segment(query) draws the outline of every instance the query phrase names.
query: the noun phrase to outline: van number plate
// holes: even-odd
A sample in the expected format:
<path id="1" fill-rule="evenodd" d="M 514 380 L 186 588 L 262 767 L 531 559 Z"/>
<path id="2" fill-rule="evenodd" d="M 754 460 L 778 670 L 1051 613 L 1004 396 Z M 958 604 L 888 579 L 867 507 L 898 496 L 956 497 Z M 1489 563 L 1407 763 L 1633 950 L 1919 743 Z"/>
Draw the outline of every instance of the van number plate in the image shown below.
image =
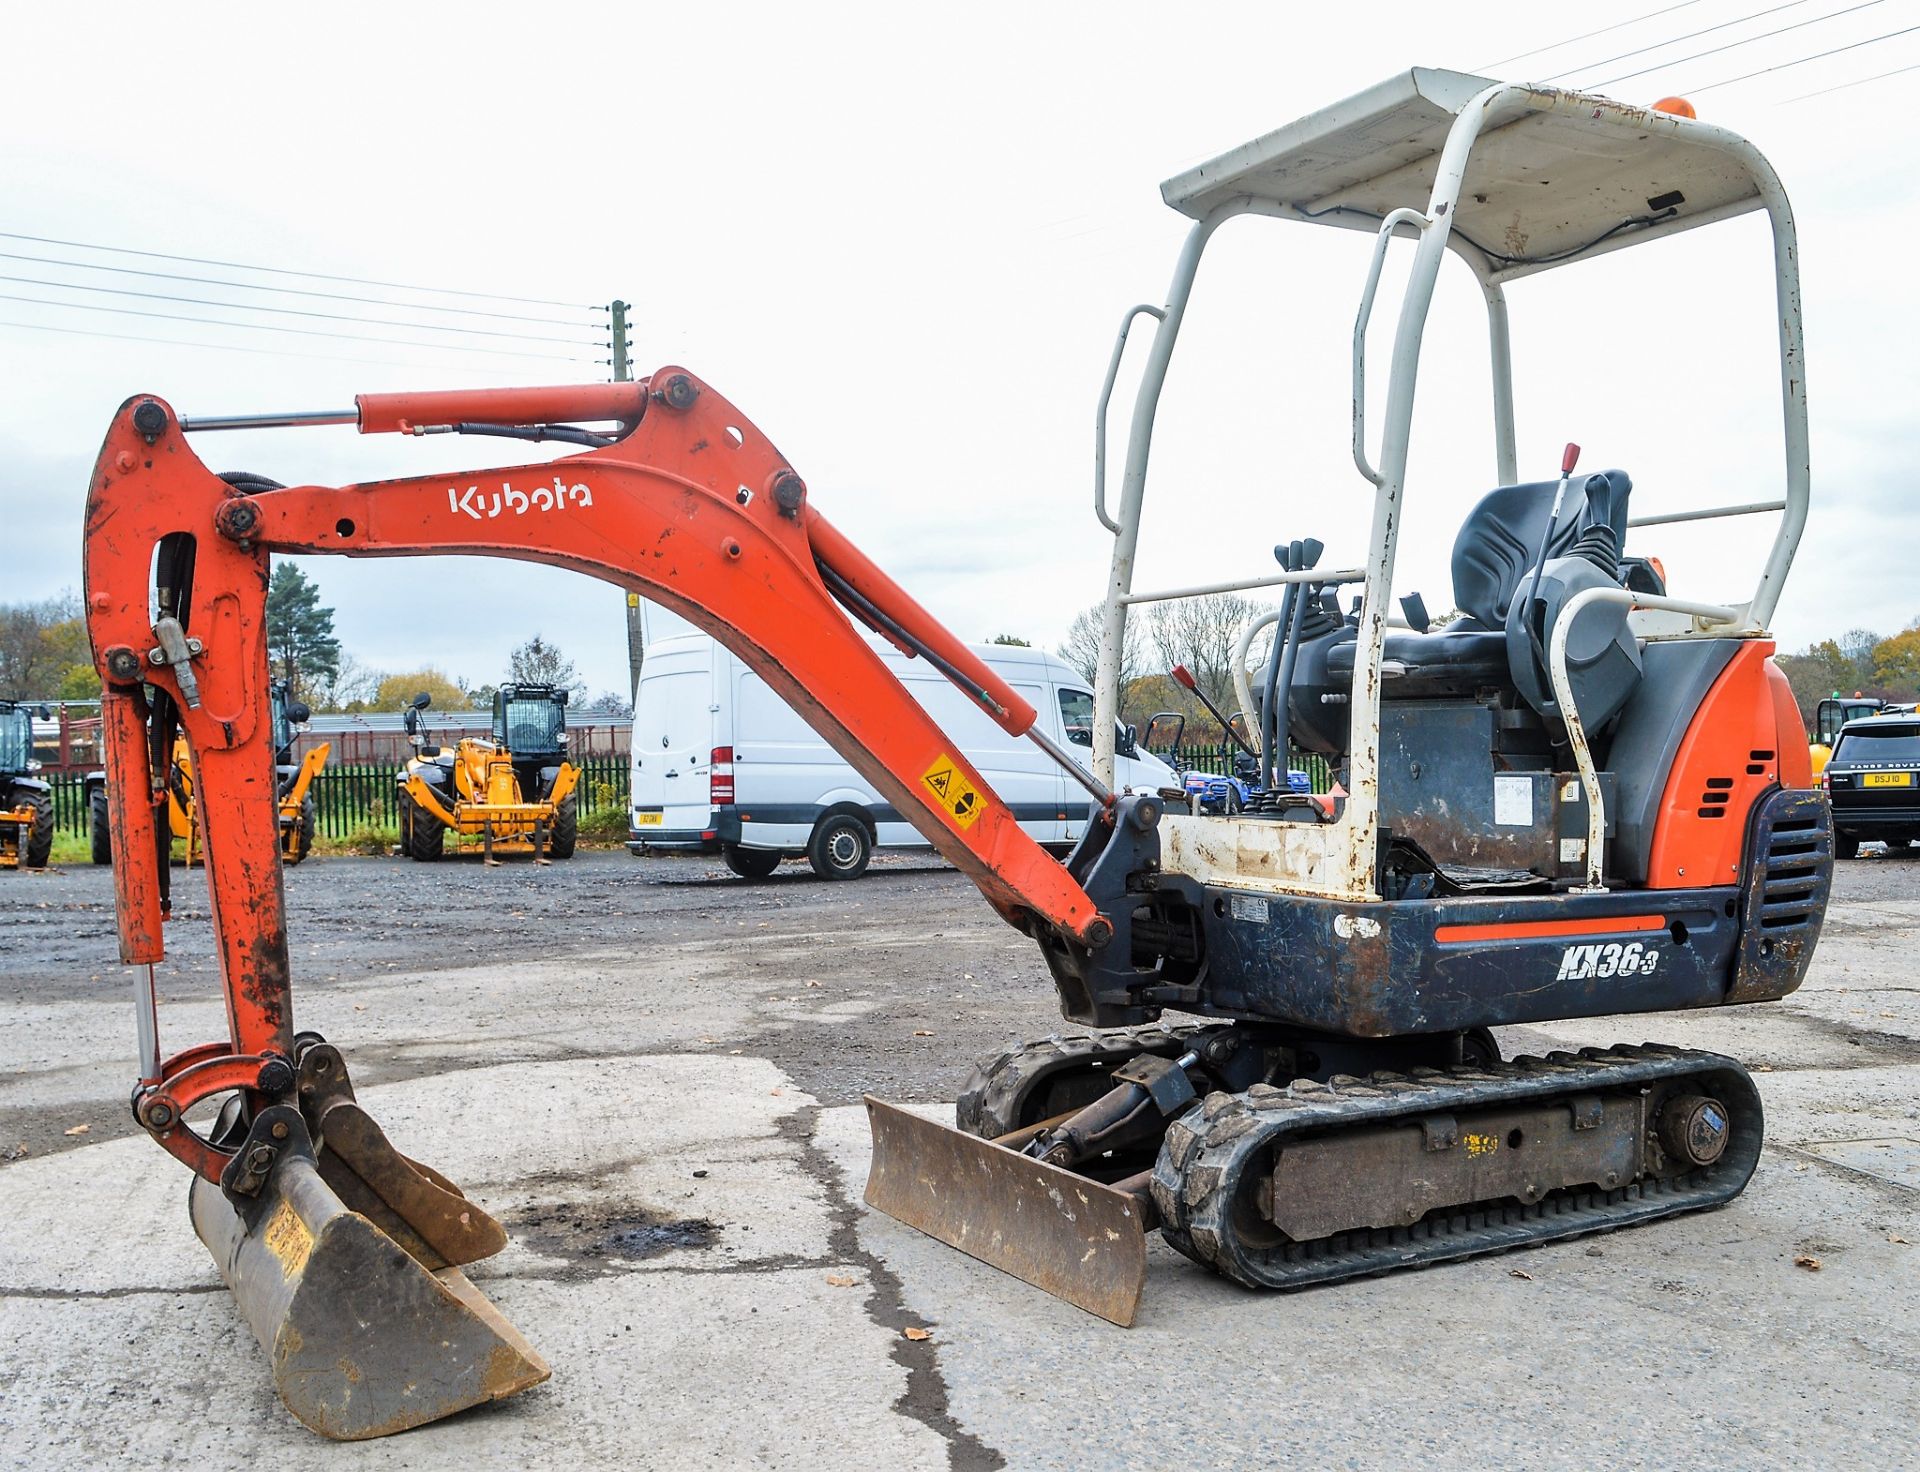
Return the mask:
<path id="1" fill-rule="evenodd" d="M 658 826 L 663 824 L 664 816 L 663 812 L 643 812 L 634 814 L 634 822 L 636 826 Z"/>

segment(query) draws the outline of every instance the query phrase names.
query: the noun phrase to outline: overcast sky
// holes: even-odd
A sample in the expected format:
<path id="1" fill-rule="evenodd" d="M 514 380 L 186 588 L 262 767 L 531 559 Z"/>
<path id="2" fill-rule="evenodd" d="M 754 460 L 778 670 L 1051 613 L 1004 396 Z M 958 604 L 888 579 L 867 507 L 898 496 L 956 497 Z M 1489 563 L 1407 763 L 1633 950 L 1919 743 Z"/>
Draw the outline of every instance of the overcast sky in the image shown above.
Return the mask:
<path id="1" fill-rule="evenodd" d="M 13 11 L 0 115 L 1 231 L 235 262 L 578 303 L 633 302 L 637 370 L 684 362 L 729 396 L 784 450 L 832 519 L 966 638 L 1013 633 L 1050 646 L 1103 587 L 1108 546 L 1089 509 L 1093 403 L 1123 308 L 1163 297 L 1184 224 L 1157 193 L 1167 176 L 1414 64 L 1472 69 L 1661 7 L 1637 0 L 1619 7 L 1065 5 L 266 7 L 43 6 Z M 1633 102 L 1691 89 L 1701 114 L 1753 137 L 1782 173 L 1801 226 L 1815 463 L 1813 518 L 1775 622 L 1788 648 L 1860 624 L 1891 632 L 1920 616 L 1914 495 L 1917 310 L 1914 73 L 1797 104 L 1787 98 L 1920 61 L 1920 33 L 1719 88 L 1711 83 L 1920 23 L 1920 0 L 1887 0 L 1824 23 L 1844 0 L 1817 0 L 1614 64 L 1607 58 L 1760 11 L 1762 0 L 1696 0 L 1640 23 L 1491 69 L 1496 76 L 1592 83 L 1655 66 L 1604 91 Z M 1347 341 L 1370 242 L 1357 233 L 1246 220 L 1211 248 L 1163 402 L 1137 587 L 1262 575 L 1274 540 L 1317 535 L 1344 566 L 1365 532 L 1368 491 L 1348 460 Z M 1640 512 L 1770 498 L 1782 485 L 1771 276 L 1763 217 L 1750 217 L 1513 286 L 1522 478 L 1548 477 L 1566 439 L 1586 446 L 1585 466 L 1627 468 Z M 109 415 L 129 393 L 158 392 L 188 415 L 344 407 L 356 392 L 604 377 L 603 367 L 237 331 L 0 300 L 0 320 L 146 336 L 245 343 L 301 358 L 0 328 L 8 402 L 0 442 L 7 557 L 0 602 L 77 589 L 85 481 Z M 625 686 L 623 603 L 617 590 L 551 569 L 492 562 L 307 560 L 351 654 L 384 671 L 435 664 L 474 683 L 500 678 L 507 650 L 536 630 L 561 644 L 596 690 Z M 1448 267 L 1427 340 L 1399 584 L 1448 607 L 1447 556 L 1460 516 L 1493 481 L 1483 311 L 1464 271 Z M 488 442 L 367 437 L 333 429 L 198 438 L 210 465 L 320 483 L 511 463 L 529 456 Z M 1630 542 L 1664 557 L 1677 595 L 1747 598 L 1772 524 L 1760 517 Z M 0 259 L 0 274 L 247 300 L 247 294 Z M 206 309 L 0 282 L 0 293 L 207 315 Z M 197 268 L 0 240 L 0 250 L 190 273 Z M 1686 63 L 1658 64 L 1805 19 L 1816 24 Z M 387 333 L 283 316 L 310 329 Z"/>

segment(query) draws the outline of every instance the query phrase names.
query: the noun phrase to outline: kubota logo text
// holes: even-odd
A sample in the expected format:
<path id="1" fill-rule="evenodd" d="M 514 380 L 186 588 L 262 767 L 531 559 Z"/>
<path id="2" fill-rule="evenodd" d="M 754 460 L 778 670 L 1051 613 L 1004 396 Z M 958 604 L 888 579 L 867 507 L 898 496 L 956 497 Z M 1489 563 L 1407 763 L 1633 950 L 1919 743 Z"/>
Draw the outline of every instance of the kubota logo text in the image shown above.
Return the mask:
<path id="1" fill-rule="evenodd" d="M 1576 980 L 1653 973 L 1658 965 L 1658 953 L 1637 942 L 1567 946 L 1555 980 Z"/>
<path id="2" fill-rule="evenodd" d="M 565 509 L 570 503 L 587 508 L 593 504 L 591 489 L 584 483 L 566 484 L 556 476 L 551 486 L 541 485 L 530 493 L 516 489 L 508 482 L 502 482 L 500 490 L 489 493 L 482 492 L 477 485 L 470 485 L 463 491 L 456 487 L 448 487 L 450 512 L 466 514 L 477 521 L 497 517 L 504 511 L 517 516 L 533 511 L 551 511 Z"/>

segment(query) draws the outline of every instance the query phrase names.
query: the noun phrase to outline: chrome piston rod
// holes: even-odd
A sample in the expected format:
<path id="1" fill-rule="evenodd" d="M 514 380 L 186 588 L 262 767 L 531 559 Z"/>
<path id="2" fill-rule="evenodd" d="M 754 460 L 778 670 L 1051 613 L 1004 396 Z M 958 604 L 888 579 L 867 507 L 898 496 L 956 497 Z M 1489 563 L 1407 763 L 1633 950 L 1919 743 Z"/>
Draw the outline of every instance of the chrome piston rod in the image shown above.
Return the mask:
<path id="1" fill-rule="evenodd" d="M 180 428 L 187 432 L 239 430 L 340 425 L 357 425 L 359 421 L 358 407 L 344 410 L 310 411 L 277 414 L 181 417 Z"/>

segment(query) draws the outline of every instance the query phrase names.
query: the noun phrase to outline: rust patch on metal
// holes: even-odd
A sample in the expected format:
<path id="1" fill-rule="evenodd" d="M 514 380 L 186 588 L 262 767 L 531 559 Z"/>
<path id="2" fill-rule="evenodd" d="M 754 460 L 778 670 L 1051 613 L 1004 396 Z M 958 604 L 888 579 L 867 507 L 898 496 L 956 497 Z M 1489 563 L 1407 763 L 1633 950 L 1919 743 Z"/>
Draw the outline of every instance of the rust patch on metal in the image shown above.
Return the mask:
<path id="1" fill-rule="evenodd" d="M 1132 1324 L 1145 1278 L 1145 1203 L 1134 1195 L 866 1097 L 874 1148 L 865 1195 L 866 1204 L 970 1255 L 1122 1327 Z"/>

